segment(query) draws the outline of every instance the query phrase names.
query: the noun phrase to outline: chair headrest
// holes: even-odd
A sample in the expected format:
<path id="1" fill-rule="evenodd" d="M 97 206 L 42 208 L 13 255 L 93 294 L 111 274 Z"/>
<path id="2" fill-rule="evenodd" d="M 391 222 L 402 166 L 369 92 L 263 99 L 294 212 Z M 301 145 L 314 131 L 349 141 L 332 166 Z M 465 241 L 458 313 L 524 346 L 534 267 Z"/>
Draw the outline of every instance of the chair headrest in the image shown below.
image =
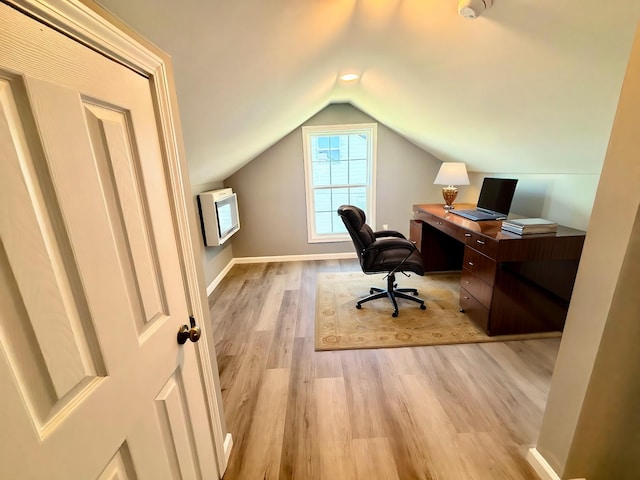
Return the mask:
<path id="1" fill-rule="evenodd" d="M 338 208 L 338 214 L 345 219 L 346 219 L 356 232 L 359 232 L 364 224 L 366 223 L 366 216 L 364 211 L 359 208 L 355 206 L 349 205 L 343 205 Z"/>

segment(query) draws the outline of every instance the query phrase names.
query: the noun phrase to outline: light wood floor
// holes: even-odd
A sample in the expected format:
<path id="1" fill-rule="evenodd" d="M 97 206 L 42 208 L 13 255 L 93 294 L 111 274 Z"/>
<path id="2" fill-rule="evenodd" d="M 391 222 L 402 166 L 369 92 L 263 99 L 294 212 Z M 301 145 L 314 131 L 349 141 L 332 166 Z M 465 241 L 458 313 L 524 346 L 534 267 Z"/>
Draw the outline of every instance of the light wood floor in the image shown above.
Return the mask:
<path id="1" fill-rule="evenodd" d="M 313 339 L 316 275 L 320 271 L 359 271 L 356 260 L 330 261 L 269 263 L 234 266 L 209 298 L 220 373 L 225 414 L 234 444 L 225 480 L 278 479 L 342 479 L 537 480 L 525 458 L 526 452 L 536 441 L 560 339 L 428 347 L 322 352 L 314 352 Z M 429 292 L 420 292 L 427 300 Z"/>

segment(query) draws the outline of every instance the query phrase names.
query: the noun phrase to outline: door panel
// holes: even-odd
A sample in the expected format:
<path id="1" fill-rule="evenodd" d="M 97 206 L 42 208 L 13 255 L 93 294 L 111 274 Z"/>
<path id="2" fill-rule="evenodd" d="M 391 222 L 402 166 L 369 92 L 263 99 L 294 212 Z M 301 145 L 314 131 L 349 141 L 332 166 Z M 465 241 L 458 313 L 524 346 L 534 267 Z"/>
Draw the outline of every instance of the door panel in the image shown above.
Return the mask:
<path id="1" fill-rule="evenodd" d="M 180 325 L 188 322 L 188 312 L 158 126 L 149 80 L 0 3 L 0 316 L 0 425 L 0 478 L 41 479 L 127 479 L 218 478 L 214 444 L 202 379 L 193 344 L 178 345 L 175 338 Z M 29 462 L 15 461 L 28 456 Z"/>
<path id="2" fill-rule="evenodd" d="M 135 480 L 137 477 L 133 463 L 129 451 L 128 446 L 125 442 L 118 450 L 98 478 L 98 480 Z"/>
<path id="3" fill-rule="evenodd" d="M 160 262 L 157 253 L 157 248 L 149 234 L 152 229 L 148 206 L 145 198 L 138 156 L 133 147 L 133 133 L 125 112 L 89 103 L 83 101 L 87 125 L 94 155 L 97 160 L 103 185 L 116 188 L 105 189 L 105 195 L 108 202 L 110 211 L 119 213 L 124 222 L 117 229 L 120 236 L 121 256 L 127 258 L 126 267 L 133 267 L 133 270 L 127 269 L 126 274 L 129 290 L 136 293 L 132 301 L 132 306 L 135 310 L 136 325 L 141 332 L 147 324 L 158 318 L 169 314 L 163 285 L 157 282 Z"/>
<path id="4" fill-rule="evenodd" d="M 0 200 L 3 210 L 1 215 L 3 282 L 6 286 L 3 304 L 12 305 L 3 317 L 4 333 L 0 341 L 7 353 L 7 359 L 14 376 L 22 380 L 18 384 L 27 403 L 32 420 L 42 436 L 45 423 L 52 420 L 52 415 L 97 378 L 105 375 L 104 364 L 90 319 L 80 314 L 86 312 L 86 299 L 81 291 L 73 292 L 71 276 L 77 275 L 77 270 L 65 268 L 64 253 L 70 250 L 69 238 L 54 226 L 49 212 L 56 212 L 55 199 L 47 196 L 39 186 L 38 173 L 28 147 L 25 132 L 21 126 L 16 103 L 8 82 L 0 79 L 0 144 L 4 146 L 0 180 Z"/>

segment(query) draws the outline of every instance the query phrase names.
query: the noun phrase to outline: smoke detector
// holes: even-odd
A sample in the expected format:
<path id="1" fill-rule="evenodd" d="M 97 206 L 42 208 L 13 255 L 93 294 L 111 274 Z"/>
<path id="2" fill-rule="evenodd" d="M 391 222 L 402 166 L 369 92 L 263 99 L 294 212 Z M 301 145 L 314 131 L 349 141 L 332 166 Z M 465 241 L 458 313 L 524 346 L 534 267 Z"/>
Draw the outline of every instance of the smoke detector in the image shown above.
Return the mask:
<path id="1" fill-rule="evenodd" d="M 471 19 L 474 19 L 481 15 L 484 11 L 492 6 L 494 0 L 460 0 L 458 4 L 458 13 L 463 17 Z"/>

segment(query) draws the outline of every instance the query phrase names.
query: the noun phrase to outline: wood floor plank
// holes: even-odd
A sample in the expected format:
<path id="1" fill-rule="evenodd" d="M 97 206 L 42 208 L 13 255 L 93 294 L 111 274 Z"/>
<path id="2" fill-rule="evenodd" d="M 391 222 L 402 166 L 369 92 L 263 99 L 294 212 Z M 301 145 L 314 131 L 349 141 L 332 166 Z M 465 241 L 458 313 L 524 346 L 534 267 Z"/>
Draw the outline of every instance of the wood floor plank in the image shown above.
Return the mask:
<path id="1" fill-rule="evenodd" d="M 449 418 L 458 432 L 479 431 L 485 431 L 491 428 L 491 418 L 486 418 L 493 413 L 484 410 L 475 408 L 469 399 L 473 399 L 474 392 L 469 389 L 475 389 L 476 385 L 467 383 L 455 370 L 455 362 L 460 360 L 455 358 L 457 350 L 455 345 L 445 345 L 430 349 L 422 349 L 417 352 L 425 369 L 425 375 L 431 383 L 441 403 L 446 404 Z M 463 367 L 469 367 L 468 363 Z M 472 344 L 467 347 L 474 347 Z"/>
<path id="2" fill-rule="evenodd" d="M 253 332 L 250 336 L 245 353 L 241 357 L 236 371 L 242 371 L 244 375 L 234 375 L 233 371 L 226 370 L 221 378 L 223 400 L 226 419 L 234 419 L 227 424 L 233 436 L 235 448 L 231 454 L 242 454 L 243 442 L 252 420 L 256 404 L 258 387 L 265 369 L 269 349 L 272 339 L 271 332 Z"/>
<path id="3" fill-rule="evenodd" d="M 286 267 L 283 269 L 286 276 L 286 284 L 285 288 L 288 290 L 300 290 L 303 266 L 303 262 L 299 261 L 294 262 L 286 262 Z"/>
<path id="4" fill-rule="evenodd" d="M 395 387 L 396 395 L 401 396 L 405 405 L 406 410 L 407 424 L 413 431 L 412 435 L 416 444 L 415 448 L 421 450 L 422 455 L 416 459 L 424 463 L 422 468 L 429 471 L 435 479 L 465 480 L 465 477 L 460 457 L 466 454 L 458 448 L 451 448 L 456 444 L 455 440 L 457 433 L 447 409 L 438 398 L 437 390 L 423 375 L 402 375 Z"/>
<path id="5" fill-rule="evenodd" d="M 315 367 L 315 378 L 324 378 L 343 377 L 342 358 L 342 352 L 338 351 L 323 351 L 314 353 Z"/>
<path id="6" fill-rule="evenodd" d="M 380 371 L 375 352 L 367 350 L 355 350 L 353 351 L 344 351 L 341 356 L 343 367 L 343 372 L 347 394 L 346 400 L 350 414 L 349 419 L 354 438 L 372 438 L 385 436 L 386 430 L 386 404 Z"/>
<path id="7" fill-rule="evenodd" d="M 314 337 L 314 325 L 316 305 L 316 292 L 317 284 L 316 280 L 318 271 L 317 262 L 305 262 L 305 267 L 301 273 L 301 281 L 300 288 L 298 292 L 298 305 L 296 329 L 296 337 Z"/>
<path id="8" fill-rule="evenodd" d="M 288 369 L 270 369 L 264 371 L 262 377 L 253 414 L 254 420 L 250 423 L 244 444 L 240 455 L 235 459 L 240 468 L 238 474 L 239 478 L 254 479 L 279 479 L 280 461 L 283 443 L 285 411 L 282 407 L 286 402 L 290 374 Z"/>
<path id="9" fill-rule="evenodd" d="M 352 434 L 349 421 L 349 412 L 347 407 L 345 386 L 343 378 L 320 378 L 315 380 L 315 399 L 317 407 L 317 423 L 318 427 L 316 439 L 317 447 L 322 453 L 320 461 L 320 472 L 321 478 L 355 478 L 356 472 L 355 465 L 353 461 L 352 442 Z"/>
<path id="10" fill-rule="evenodd" d="M 294 291 L 289 290 L 285 290 L 283 294 L 280 308 L 277 314 L 277 322 L 273 334 L 273 341 L 271 346 L 267 368 L 282 368 L 291 366 L 293 345 L 295 330 L 295 313 L 297 309 L 297 299 Z"/>
<path id="11" fill-rule="evenodd" d="M 255 330 L 262 331 L 274 330 L 276 328 L 278 319 L 278 312 L 281 306 L 287 279 L 285 275 L 276 275 L 269 282 L 267 289 L 267 293 L 264 297 L 262 302 L 255 327 Z"/>
<path id="12" fill-rule="evenodd" d="M 320 479 L 320 455 L 315 442 L 317 431 L 317 408 L 314 377 L 314 366 L 312 361 L 313 343 L 312 339 L 295 338 L 293 348 L 293 356 L 297 361 L 292 363 L 287 404 L 284 406 L 286 410 L 285 424 L 280 471 L 280 479 Z"/>
<path id="13" fill-rule="evenodd" d="M 355 466 L 357 474 L 354 478 L 363 479 L 390 480 L 401 480 L 398 475 L 395 461 L 390 443 L 388 438 L 353 439 L 353 451 Z"/>
<path id="14" fill-rule="evenodd" d="M 550 339 L 516 342 L 385 349 L 315 352 L 314 347 L 314 320 L 318 272 L 361 271 L 357 260 L 345 260 L 236 264 L 210 297 L 211 315 L 227 426 L 235 441 L 224 480 L 256 480 L 268 478 L 310 480 L 336 479 L 535 480 L 525 457 L 528 446 L 536 441 L 560 340 Z"/>

